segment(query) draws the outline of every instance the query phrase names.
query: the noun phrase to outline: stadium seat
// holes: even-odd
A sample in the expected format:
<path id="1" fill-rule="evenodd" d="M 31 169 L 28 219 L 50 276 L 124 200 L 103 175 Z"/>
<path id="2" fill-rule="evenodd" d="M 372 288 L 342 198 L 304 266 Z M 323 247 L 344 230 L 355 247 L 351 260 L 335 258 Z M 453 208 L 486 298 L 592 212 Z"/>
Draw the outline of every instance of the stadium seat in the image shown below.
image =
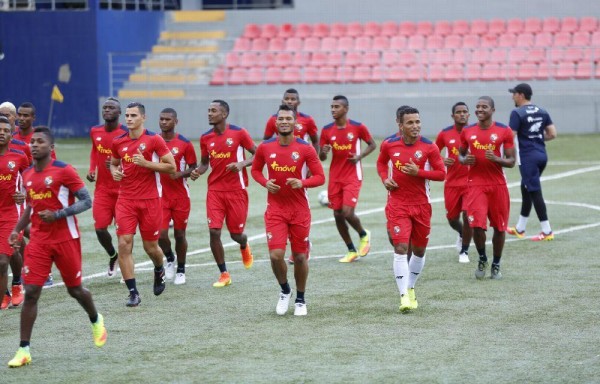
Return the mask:
<path id="1" fill-rule="evenodd" d="M 534 46 L 534 43 L 535 39 L 534 34 L 526 32 L 521 33 L 516 36 L 516 41 L 515 46 L 518 47 L 529 48 Z"/>
<path id="2" fill-rule="evenodd" d="M 242 34 L 242 37 L 250 39 L 253 39 L 259 37 L 261 33 L 261 28 L 258 24 L 250 23 L 244 27 L 244 30 Z"/>
<path id="3" fill-rule="evenodd" d="M 416 82 L 424 80 L 426 76 L 425 69 L 422 65 L 418 64 L 413 65 L 408 67 L 406 72 L 407 76 L 406 80 L 409 82 Z"/>
<path id="4" fill-rule="evenodd" d="M 381 62 L 380 53 L 379 51 L 369 51 L 364 54 L 362 63 L 363 65 L 372 67 L 379 66 Z"/>
<path id="5" fill-rule="evenodd" d="M 523 32 L 536 34 L 542 31 L 542 20 L 536 17 L 530 17 L 525 20 Z"/>
<path id="6" fill-rule="evenodd" d="M 546 49 L 544 48 L 533 48 L 529 50 L 529 53 L 525 60 L 530 63 L 540 63 L 546 60 L 547 60 Z"/>
<path id="7" fill-rule="evenodd" d="M 571 45 L 577 47 L 586 47 L 590 45 L 591 37 L 589 33 L 584 31 L 584 32 L 578 31 L 580 32 L 575 32 L 572 37 L 572 40 Z"/>
<path id="8" fill-rule="evenodd" d="M 465 35 L 469 33 L 470 31 L 470 26 L 468 21 L 466 20 L 455 20 L 452 24 L 452 34 L 457 35 Z"/>
<path id="9" fill-rule="evenodd" d="M 344 56 L 343 52 L 337 51 L 332 51 L 328 53 L 327 58 L 327 62 L 324 66 L 331 66 L 335 67 L 342 66 L 344 60 Z"/>
<path id="10" fill-rule="evenodd" d="M 370 37 L 366 36 L 361 36 L 354 39 L 354 44 L 353 48 L 354 50 L 363 51 L 367 51 L 371 49 L 372 41 Z"/>
<path id="11" fill-rule="evenodd" d="M 489 63 L 495 63 L 502 64 L 507 62 L 507 54 L 508 48 L 494 48 L 490 50 L 489 57 Z"/>
<path id="12" fill-rule="evenodd" d="M 480 78 L 483 81 L 497 81 L 506 79 L 506 76 L 503 70 L 503 67 L 499 64 L 494 64 L 490 63 L 483 66 Z"/>
<path id="13" fill-rule="evenodd" d="M 497 46 L 498 42 L 498 40 L 497 35 L 489 34 L 485 34 L 480 37 L 480 47 L 487 48 L 493 48 Z"/>
<path id="14" fill-rule="evenodd" d="M 427 75 L 427 80 L 431 82 L 438 82 L 444 80 L 445 68 L 443 65 L 439 64 L 433 64 L 428 66 Z"/>
<path id="15" fill-rule="evenodd" d="M 517 35 L 523 32 L 524 28 L 524 23 L 523 19 L 519 18 L 512 18 L 507 21 L 506 29 L 506 33 L 515 34 Z"/>
<path id="16" fill-rule="evenodd" d="M 315 52 L 313 53 L 310 61 L 310 65 L 316 67 L 321 67 L 329 65 L 328 62 L 328 58 L 329 54 L 326 52 L 322 52 L 318 51 L 320 52 Z"/>
<path id="17" fill-rule="evenodd" d="M 331 24 L 329 36 L 334 37 L 341 37 L 346 36 L 347 28 L 346 24 L 340 22 L 336 22 L 332 24 Z"/>
<path id="18" fill-rule="evenodd" d="M 270 39 L 268 44 L 268 48 L 266 48 L 270 51 L 282 51 L 285 49 L 286 41 L 287 39 L 280 37 L 275 37 L 271 39 Z"/>
<path id="19" fill-rule="evenodd" d="M 428 50 L 427 52 L 423 52 L 426 54 L 426 62 L 432 64 L 440 64 L 444 65 L 453 62 L 454 55 L 453 50 L 449 49 L 436 49 L 434 50 Z"/>
<path id="20" fill-rule="evenodd" d="M 312 35 L 313 37 L 322 38 L 330 35 L 330 29 L 328 24 L 322 23 L 318 23 L 313 26 Z"/>
<path id="21" fill-rule="evenodd" d="M 295 34 L 295 27 L 293 24 L 289 23 L 285 23 L 280 26 L 279 31 L 278 37 L 286 38 L 286 39 L 294 36 Z"/>
<path id="22" fill-rule="evenodd" d="M 338 39 L 334 49 L 336 49 L 339 51 L 346 51 L 344 52 L 350 51 L 354 49 L 354 39 L 351 37 L 345 36 Z M 322 49 L 324 49 L 323 47 L 322 45 Z"/>
<path id="23" fill-rule="evenodd" d="M 488 27 L 488 23 L 486 20 L 480 19 L 476 19 L 471 21 L 471 26 L 470 33 L 476 35 L 482 35 L 487 33 Z"/>
<path id="24" fill-rule="evenodd" d="M 378 36 L 380 36 L 382 26 L 379 23 L 375 22 L 366 22 L 364 28 L 364 36 L 366 36 L 374 38 Z"/>
<path id="25" fill-rule="evenodd" d="M 388 37 L 386 36 L 377 36 L 373 38 L 372 43 L 372 49 L 381 51 L 386 50 L 390 48 L 390 41 Z M 404 45 L 406 44 L 406 40 L 404 38 Z"/>
<path id="26" fill-rule="evenodd" d="M 235 68 L 231 70 L 231 71 L 228 78 L 227 84 L 232 85 L 240 85 L 244 83 L 246 78 L 247 69 L 245 68 Z"/>
<path id="27" fill-rule="evenodd" d="M 385 74 L 385 80 L 389 82 L 401 82 L 406 80 L 407 78 L 407 68 L 404 66 L 394 66 L 389 68 L 387 72 Z"/>
<path id="28" fill-rule="evenodd" d="M 448 35 L 452 33 L 452 25 L 450 21 L 445 20 L 441 20 L 436 22 L 435 22 L 433 31 L 434 35 L 442 36 L 443 37 Z"/>
<path id="29" fill-rule="evenodd" d="M 382 22 L 381 32 L 380 32 L 382 36 L 390 37 L 395 36 L 398 34 L 398 25 L 396 22 L 392 21 L 388 21 L 383 23 Z"/>
<path id="30" fill-rule="evenodd" d="M 569 47 L 571 48 L 566 48 L 563 58 L 564 61 L 569 62 L 576 63 L 582 61 L 584 58 L 584 52 L 585 52 L 584 48 L 576 47 Z"/>
<path id="31" fill-rule="evenodd" d="M 284 74 L 287 70 L 282 69 L 280 68 L 272 67 L 270 68 L 266 68 L 265 81 L 268 84 L 278 84 L 278 83 L 282 82 Z"/>
<path id="32" fill-rule="evenodd" d="M 446 67 L 446 69 L 444 75 L 444 81 L 451 82 L 462 81 L 464 72 L 463 65 L 457 64 L 451 64 Z"/>
<path id="33" fill-rule="evenodd" d="M 371 67 L 367 66 L 359 66 L 354 69 L 354 71 L 351 80 L 352 83 L 365 83 L 370 81 L 372 77 L 372 72 Z"/>
<path id="34" fill-rule="evenodd" d="M 575 74 L 575 64 L 571 62 L 563 62 L 559 63 L 554 74 L 554 78 L 561 80 L 566 80 L 574 78 Z"/>
<path id="35" fill-rule="evenodd" d="M 260 37 L 258 38 L 252 39 L 251 44 L 250 50 L 255 51 L 263 51 L 267 50 L 269 42 L 269 40 L 265 38 Z"/>
<path id="36" fill-rule="evenodd" d="M 516 79 L 521 80 L 529 80 L 534 79 L 534 77 L 537 72 L 537 68 L 538 68 L 537 64 L 531 63 L 526 63 L 519 65 L 518 70 L 516 77 Z"/>
<path id="37" fill-rule="evenodd" d="M 506 24 L 504 19 L 500 19 L 497 18 L 490 20 L 487 33 L 491 35 L 499 35 L 505 33 L 506 29 Z"/>
<path id="38" fill-rule="evenodd" d="M 316 81 L 318 83 L 331 83 L 335 82 L 336 78 L 336 70 L 335 68 L 330 66 L 326 66 L 319 69 L 319 70 Z"/>
<path id="39" fill-rule="evenodd" d="M 349 67 L 340 67 L 336 69 L 335 82 L 338 83 L 342 84 L 346 83 L 350 83 L 352 81 L 354 72 L 353 68 Z"/>
<path id="40" fill-rule="evenodd" d="M 253 67 L 254 66 L 258 65 L 263 67 L 267 67 L 274 66 L 276 57 L 276 52 L 262 52 L 258 57 L 258 61 L 254 63 Z"/>
<path id="41" fill-rule="evenodd" d="M 480 39 L 478 35 L 474 34 L 464 35 L 462 42 L 462 47 L 465 48 L 478 48 L 480 45 Z"/>
<path id="42" fill-rule="evenodd" d="M 279 29 L 276 25 L 267 23 L 268 24 L 263 24 L 261 28 L 261 32 L 259 36 L 260 37 L 268 39 L 271 39 L 278 36 L 279 34 Z"/>
<path id="43" fill-rule="evenodd" d="M 319 51 L 321 47 L 321 39 L 317 37 L 309 37 L 304 40 L 303 50 L 308 52 L 312 52 Z"/>
<path id="44" fill-rule="evenodd" d="M 257 52 L 249 51 L 241 54 L 240 60 L 239 62 L 239 66 L 248 68 L 256 65 L 256 64 L 259 60 L 259 55 Z"/>
<path id="45" fill-rule="evenodd" d="M 548 47 L 552 46 L 553 40 L 552 34 L 548 32 L 541 32 L 537 34 L 536 33 L 534 43 L 534 47 L 539 47 L 541 48 Z"/>
<path id="46" fill-rule="evenodd" d="M 596 17 L 592 16 L 581 17 L 579 31 L 581 32 L 585 32 L 592 33 L 598 30 L 598 20 Z"/>
<path id="47" fill-rule="evenodd" d="M 251 44 L 251 40 L 247 38 L 240 37 L 234 41 L 233 51 L 238 52 L 246 51 L 250 49 Z"/>
<path id="48" fill-rule="evenodd" d="M 298 38 L 306 38 L 311 36 L 312 34 L 312 25 L 311 25 L 307 23 L 298 23 L 296 26 L 294 36 Z"/>
<path id="49" fill-rule="evenodd" d="M 589 79 L 592 77 L 593 71 L 593 67 L 591 63 L 585 62 L 587 63 L 578 63 L 574 77 L 574 78 L 579 79 Z"/>
<path id="50" fill-rule="evenodd" d="M 397 63 L 402 65 L 406 65 L 408 66 L 416 64 L 418 61 L 417 55 L 416 53 L 409 50 L 404 50 L 406 51 L 403 51 L 399 54 Z"/>
<path id="51" fill-rule="evenodd" d="M 226 83 L 226 79 L 225 70 L 223 67 L 219 67 L 213 72 L 210 82 L 209 80 L 209 85 L 216 86 L 221 86 L 225 84 Z"/>
<path id="52" fill-rule="evenodd" d="M 425 48 L 425 37 L 422 35 L 415 34 L 417 35 L 410 36 L 408 39 L 407 48 L 413 50 L 417 50 Z"/>
<path id="53" fill-rule="evenodd" d="M 480 64 L 470 63 L 472 64 L 467 64 L 465 74 L 465 79 L 469 81 L 476 81 L 480 80 L 481 74 L 481 66 Z"/>
<path id="54" fill-rule="evenodd" d="M 534 73 L 534 78 L 538 80 L 546 80 L 550 78 L 551 76 L 551 67 L 545 62 L 539 62 L 537 70 L 535 74 Z"/>
<path id="55" fill-rule="evenodd" d="M 280 52 L 276 54 L 274 62 L 274 66 L 279 67 L 289 67 L 294 65 L 293 60 L 293 56 L 291 52 Z"/>
<path id="56" fill-rule="evenodd" d="M 379 83 L 385 80 L 385 72 L 386 70 L 381 67 L 375 66 L 377 67 L 373 67 L 371 74 L 371 77 L 369 81 L 373 83 Z"/>
<path id="57" fill-rule="evenodd" d="M 389 49 L 396 50 L 401 50 L 406 48 L 407 46 L 407 38 L 404 36 L 399 35 L 397 36 L 393 36 L 390 40 L 390 42 Z"/>
<path id="58" fill-rule="evenodd" d="M 560 29 L 560 20 L 556 17 L 548 17 L 543 20 L 542 27 L 542 32 L 553 33 L 557 33 Z"/>
<path id="59" fill-rule="evenodd" d="M 514 80 L 517 78 L 518 72 L 518 66 L 515 64 L 504 64 L 503 66 L 505 75 L 507 80 Z"/>
<path id="60" fill-rule="evenodd" d="M 517 64 L 521 63 L 525 61 L 529 53 L 529 50 L 525 48 L 518 47 L 516 48 L 512 48 L 509 50 L 507 60 L 508 58 L 508 63 L 513 64 Z"/>
<path id="61" fill-rule="evenodd" d="M 416 30 L 416 25 L 414 22 L 408 21 L 403 21 L 398 25 L 398 29 L 397 34 L 407 37 L 407 38 L 415 34 Z"/>
<path id="62" fill-rule="evenodd" d="M 566 47 L 571 45 L 572 37 L 570 32 L 559 32 L 554 35 L 553 44 L 553 46 L 558 47 Z"/>
<path id="63" fill-rule="evenodd" d="M 444 48 L 453 48 L 451 49 L 463 47 L 462 46 L 462 36 L 461 36 L 457 34 L 451 34 L 444 37 Z"/>
<path id="64" fill-rule="evenodd" d="M 358 51 L 351 51 L 346 53 L 344 61 L 344 66 L 347 66 L 352 67 L 357 66 L 361 64 L 363 60 L 363 53 Z"/>
<path id="65" fill-rule="evenodd" d="M 591 40 L 590 45 L 594 47 L 600 47 L 600 31 L 595 31 L 597 32 L 593 32 L 591 36 Z"/>
<path id="66" fill-rule="evenodd" d="M 248 70 L 248 71 L 246 75 L 244 83 L 250 85 L 254 85 L 262 83 L 264 79 L 263 78 L 263 67 L 253 67 Z"/>
<path id="67" fill-rule="evenodd" d="M 382 64 L 387 67 L 391 67 L 396 66 L 399 60 L 399 55 L 400 55 L 398 51 L 384 51 L 382 55 Z"/>
<path id="68" fill-rule="evenodd" d="M 577 18 L 573 17 L 564 17 L 561 22 L 560 31 L 565 32 L 573 33 L 579 30 L 579 22 Z"/>
<path id="69" fill-rule="evenodd" d="M 337 50 L 338 46 L 338 39 L 334 37 L 325 37 L 321 39 L 321 44 L 320 49 L 321 51 L 330 52 L 330 51 Z"/>
<path id="70" fill-rule="evenodd" d="M 429 21 L 418 21 L 416 25 L 416 29 L 415 33 L 418 35 L 427 36 L 431 35 L 433 32 L 433 23 Z"/>
<path id="71" fill-rule="evenodd" d="M 505 34 L 501 34 L 498 38 L 497 45 L 499 47 L 503 47 L 507 48 L 514 47 L 516 44 L 517 36 L 513 34 L 507 33 L 503 33 Z"/>
<path id="72" fill-rule="evenodd" d="M 428 49 L 440 49 L 444 47 L 444 37 L 441 35 L 434 34 L 426 37 L 425 46 Z"/>
<path id="73" fill-rule="evenodd" d="M 288 84 L 292 84 L 301 83 L 302 77 L 301 69 L 298 67 L 292 67 L 288 68 L 284 68 L 281 77 L 281 83 Z"/>
<path id="74" fill-rule="evenodd" d="M 584 48 L 583 51 L 585 61 L 593 62 L 596 63 L 600 62 L 600 47 L 590 47 L 588 48 Z"/>
<path id="75" fill-rule="evenodd" d="M 299 51 L 297 52 L 293 52 L 293 66 L 302 67 L 306 66 L 310 64 L 311 55 L 309 52 Z"/>
<path id="76" fill-rule="evenodd" d="M 294 52 L 302 50 L 303 46 L 303 42 L 302 38 L 296 37 L 291 37 L 287 39 L 286 38 L 284 50 L 291 52 Z"/>
<path id="77" fill-rule="evenodd" d="M 363 25 L 359 22 L 351 22 L 347 24 L 345 37 L 346 36 L 353 37 L 357 37 L 365 35 L 364 34 L 364 30 Z"/>
<path id="78" fill-rule="evenodd" d="M 484 64 L 488 63 L 489 59 L 490 52 L 489 49 L 485 48 L 478 48 L 473 50 L 472 49 L 470 62 L 476 64 Z"/>
<path id="79" fill-rule="evenodd" d="M 304 67 L 303 74 L 303 81 L 306 83 L 316 83 L 318 78 L 320 69 L 316 67 L 306 66 L 308 67 Z"/>
<path id="80" fill-rule="evenodd" d="M 236 67 L 240 65 L 240 58 L 238 53 L 236 52 L 231 51 L 226 54 L 225 59 L 225 66 L 228 68 L 232 68 Z"/>
<path id="81" fill-rule="evenodd" d="M 462 65 L 465 63 L 467 63 L 471 55 L 471 50 L 469 49 L 459 49 L 461 48 L 453 50 L 453 53 L 452 62 L 456 64 L 460 64 Z"/>

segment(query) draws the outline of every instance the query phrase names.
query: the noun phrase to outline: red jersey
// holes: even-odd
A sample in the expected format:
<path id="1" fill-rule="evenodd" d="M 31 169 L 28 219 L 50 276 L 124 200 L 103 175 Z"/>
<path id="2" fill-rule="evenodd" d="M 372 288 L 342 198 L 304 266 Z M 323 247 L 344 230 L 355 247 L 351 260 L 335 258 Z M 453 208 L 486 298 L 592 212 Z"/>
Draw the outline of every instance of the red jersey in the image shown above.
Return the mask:
<path id="1" fill-rule="evenodd" d="M 430 199 L 429 180 L 443 181 L 445 177 L 445 168 L 438 147 L 428 139 L 421 137 L 413 144 L 405 144 L 401 136 L 392 136 L 385 140 L 381 145 L 377 163 L 377 170 L 382 181 L 390 177 L 398 184 L 398 188 L 388 192 L 388 201 L 394 201 L 406 205 L 417 205 L 429 203 Z M 419 168 L 417 176 L 412 176 L 401 172 L 401 167 L 412 160 Z"/>
<path id="2" fill-rule="evenodd" d="M 23 152 L 9 147 L 4 155 L 0 155 L 0 212 L 3 212 L 0 216 L 0 221 L 5 222 L 16 222 L 20 216 L 23 206 L 15 203 L 12 197 L 14 193 L 22 190 L 22 174 L 29 165 L 29 161 Z"/>
<path id="3" fill-rule="evenodd" d="M 297 111 L 296 123 L 293 135 L 310 143 L 310 137 L 318 135 L 318 130 L 315 122 L 313 118 L 309 115 Z M 278 134 L 276 124 L 277 114 L 273 114 L 269 119 L 266 124 L 264 133 L 264 137 L 272 138 L 273 136 Z"/>
<path id="4" fill-rule="evenodd" d="M 255 145 L 246 129 L 235 126 L 228 123 L 225 131 L 221 134 L 216 133 L 212 128 L 201 136 L 200 140 L 201 158 L 209 158 L 211 170 L 207 180 L 208 184 L 208 189 L 218 191 L 245 190 L 248 185 L 248 176 L 245 168 L 240 172 L 231 172 L 226 169 L 227 164 L 245 161 L 245 154 L 244 149 L 249 150 L 253 149 Z"/>
<path id="5" fill-rule="evenodd" d="M 440 151 L 445 147 L 446 149 L 446 157 L 454 159 L 455 163 L 451 166 L 446 168 L 447 172 L 445 183 L 445 185 L 451 187 L 466 186 L 468 179 L 468 166 L 462 165 L 458 160 L 460 144 L 460 132 L 458 132 L 455 125 L 444 128 L 440 133 L 439 133 L 435 142 Z"/>
<path id="6" fill-rule="evenodd" d="M 352 120 L 348 120 L 346 126 L 341 128 L 336 126 L 334 122 L 327 125 L 322 129 L 320 140 L 320 148 L 327 144 L 332 146 L 331 153 L 332 158 L 329 173 L 329 178 L 330 182 L 347 182 L 362 181 L 363 178 L 361 162 L 354 164 L 347 159 L 354 155 L 360 155 L 361 151 L 361 144 L 359 140 L 367 142 L 373 140 L 367 128 L 364 124 Z"/>
<path id="7" fill-rule="evenodd" d="M 186 138 L 180 134 L 176 134 L 172 140 L 166 142 L 167 146 L 173 155 L 175 160 L 176 168 L 176 172 L 184 172 L 189 164 L 196 164 L 197 162 L 196 154 L 192 143 Z M 185 178 L 179 178 L 175 180 L 171 179 L 170 175 L 166 174 L 161 174 L 161 183 L 163 187 L 163 199 L 168 199 L 170 200 L 186 198 L 190 198 L 189 187 Z"/>
<path id="8" fill-rule="evenodd" d="M 19 129 L 17 129 L 17 130 L 13 136 L 13 139 L 16 139 L 24 142 L 28 145 L 31 141 L 31 137 L 33 136 L 33 129 L 31 129 L 30 133 L 26 135 L 23 135 L 21 130 Z"/>
<path id="9" fill-rule="evenodd" d="M 59 219 L 52 223 L 43 222 L 37 214 L 44 210 L 56 211 L 72 205 L 75 201 L 74 193 L 80 190 L 85 186 L 74 168 L 70 165 L 55 159 L 41 171 L 36 171 L 34 167 L 27 168 L 22 175 L 26 191 L 26 200 L 31 209 L 31 238 L 40 243 L 58 243 L 73 239 L 80 238 L 76 216 L 69 216 L 65 218 Z"/>
<path id="10" fill-rule="evenodd" d="M 138 166 L 133 163 L 133 154 L 139 154 L 138 150 L 140 150 L 147 161 L 159 162 L 160 158 L 168 154 L 169 150 L 165 142 L 160 135 L 145 129 L 139 138 L 133 139 L 126 133 L 113 139 L 112 148 L 112 157 L 121 160 L 121 165 L 124 176 L 120 182 L 119 195 L 119 199 L 131 199 L 135 200 L 160 198 L 162 189 L 159 173 L 144 167 Z"/>
<path id="11" fill-rule="evenodd" d="M 9 144 L 9 148 L 17 149 L 18 150 L 23 152 L 26 156 L 30 165 L 32 162 L 32 157 L 30 148 L 29 143 L 24 142 L 13 138 Z"/>
<path id="12" fill-rule="evenodd" d="M 488 149 L 493 150 L 496 156 L 503 156 L 503 149 L 510 148 L 514 148 L 513 132 L 509 127 L 501 123 L 493 122 L 489 128 L 485 129 L 480 128 L 478 124 L 474 124 L 463 128 L 461 135 L 461 148 L 468 148 L 470 154 L 475 155 L 476 161 L 474 165 L 469 166 L 468 181 L 469 185 L 506 185 L 506 179 L 503 168 L 500 164 L 491 161 L 485 158 L 485 153 Z"/>
<path id="13" fill-rule="evenodd" d="M 284 211 L 297 210 L 309 210 L 309 203 L 306 188 L 323 185 L 325 181 L 324 172 L 315 150 L 308 142 L 297 138 L 288 145 L 281 145 L 276 137 L 259 144 L 252 165 L 252 176 L 260 185 L 265 186 L 268 180 L 274 179 L 276 184 L 282 188 L 276 194 L 268 193 L 267 201 L 268 209 Z M 288 178 L 302 179 L 304 188 L 293 189 L 286 183 Z M 306 164 L 312 176 L 306 179 L 303 171 Z M 262 173 L 265 164 L 267 164 L 267 179 Z"/>
<path id="14" fill-rule="evenodd" d="M 120 183 L 115 181 L 112 176 L 110 169 L 106 167 L 106 160 L 110 161 L 112 153 L 112 143 L 115 137 L 128 133 L 128 129 L 120 123 L 117 128 L 111 132 L 107 132 L 104 125 L 93 126 L 90 130 L 90 138 L 92 142 L 92 146 L 90 154 L 90 163 L 89 172 L 93 172 L 97 170 L 95 191 L 101 190 L 104 192 L 118 193 Z"/>

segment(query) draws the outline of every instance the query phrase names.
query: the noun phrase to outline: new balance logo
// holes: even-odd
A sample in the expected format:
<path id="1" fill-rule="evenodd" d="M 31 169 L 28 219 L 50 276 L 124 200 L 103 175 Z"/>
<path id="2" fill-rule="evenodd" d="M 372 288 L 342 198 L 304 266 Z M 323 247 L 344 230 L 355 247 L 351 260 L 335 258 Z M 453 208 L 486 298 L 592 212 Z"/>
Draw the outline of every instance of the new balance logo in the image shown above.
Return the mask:
<path id="1" fill-rule="evenodd" d="M 405 277 L 403 276 L 396 276 L 396 279 L 402 279 Z"/>

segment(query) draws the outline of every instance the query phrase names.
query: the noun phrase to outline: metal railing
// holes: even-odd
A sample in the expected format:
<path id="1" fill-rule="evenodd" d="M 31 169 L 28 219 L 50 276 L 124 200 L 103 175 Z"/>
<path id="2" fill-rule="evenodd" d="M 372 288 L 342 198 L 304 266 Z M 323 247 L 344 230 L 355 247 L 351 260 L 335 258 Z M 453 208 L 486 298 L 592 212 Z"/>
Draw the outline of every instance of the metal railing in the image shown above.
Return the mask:
<path id="1" fill-rule="evenodd" d="M 89 5 L 87 0 L 0 0 L 0 11 L 25 11 L 48 10 L 88 10 Z"/>
<path id="2" fill-rule="evenodd" d="M 140 11 L 155 11 L 176 10 L 180 9 L 180 4 L 178 0 L 99 0 L 99 7 L 101 9 L 129 11 L 127 10 Z"/>

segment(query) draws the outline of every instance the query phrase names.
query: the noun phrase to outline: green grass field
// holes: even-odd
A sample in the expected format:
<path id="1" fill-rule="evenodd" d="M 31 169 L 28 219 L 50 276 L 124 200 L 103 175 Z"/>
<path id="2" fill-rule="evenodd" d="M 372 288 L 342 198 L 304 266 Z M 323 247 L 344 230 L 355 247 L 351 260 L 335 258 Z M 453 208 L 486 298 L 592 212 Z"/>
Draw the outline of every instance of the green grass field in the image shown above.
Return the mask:
<path id="1" fill-rule="evenodd" d="M 222 289 L 211 288 L 219 273 L 208 247 L 208 232 L 204 213 L 205 177 L 191 184 L 193 199 L 188 235 L 189 249 L 186 286 L 169 285 L 161 297 L 153 297 L 151 265 L 138 240 L 134 249 L 142 306 L 132 309 L 124 307 L 128 292 L 117 278 L 104 278 L 107 257 L 94 235 L 91 210 L 79 215 L 84 257 L 85 284 L 91 291 L 108 328 L 108 343 L 101 349 L 94 348 L 87 316 L 61 285 L 43 291 L 31 345 L 33 365 L 13 370 L 6 366 L 19 344 L 19 308 L 0 312 L 0 383 L 149 383 L 302 382 L 387 383 L 410 382 L 435 383 L 568 383 L 591 383 L 600 380 L 599 281 L 600 261 L 595 251 L 600 223 L 600 155 L 600 135 L 564 136 L 549 143 L 550 163 L 545 173 L 544 192 L 556 240 L 544 244 L 510 238 L 505 247 L 501 281 L 477 281 L 474 276 L 476 250 L 471 245 L 471 264 L 459 264 L 454 245 L 456 236 L 445 221 L 442 197 L 443 183 L 432 183 L 433 212 L 432 231 L 426 266 L 417 285 L 419 309 L 408 314 L 398 313 L 399 298 L 392 270 L 392 249 L 387 240 L 384 214 L 385 192 L 375 172 L 376 152 L 364 161 L 366 178 L 357 210 L 364 226 L 372 231 L 372 251 L 367 257 L 349 265 L 337 263 L 346 250 L 335 228 L 330 210 L 319 206 L 316 197 L 321 188 L 311 191 L 313 248 L 307 292 L 308 317 L 277 316 L 274 311 L 279 289 L 269 264 L 262 220 L 267 192 L 251 180 L 249 217 L 247 227 L 256 261 L 252 269 L 244 270 L 239 253 L 224 230 L 228 264 L 234 284 Z M 84 140 L 58 142 L 58 157 L 77 166 L 82 176 L 87 170 L 89 142 Z M 517 168 L 507 171 L 512 199 L 511 224 L 515 222 L 520 209 Z M 534 213 L 528 224 L 528 236 L 540 230 Z M 294 290 L 292 269 L 287 272 Z"/>

